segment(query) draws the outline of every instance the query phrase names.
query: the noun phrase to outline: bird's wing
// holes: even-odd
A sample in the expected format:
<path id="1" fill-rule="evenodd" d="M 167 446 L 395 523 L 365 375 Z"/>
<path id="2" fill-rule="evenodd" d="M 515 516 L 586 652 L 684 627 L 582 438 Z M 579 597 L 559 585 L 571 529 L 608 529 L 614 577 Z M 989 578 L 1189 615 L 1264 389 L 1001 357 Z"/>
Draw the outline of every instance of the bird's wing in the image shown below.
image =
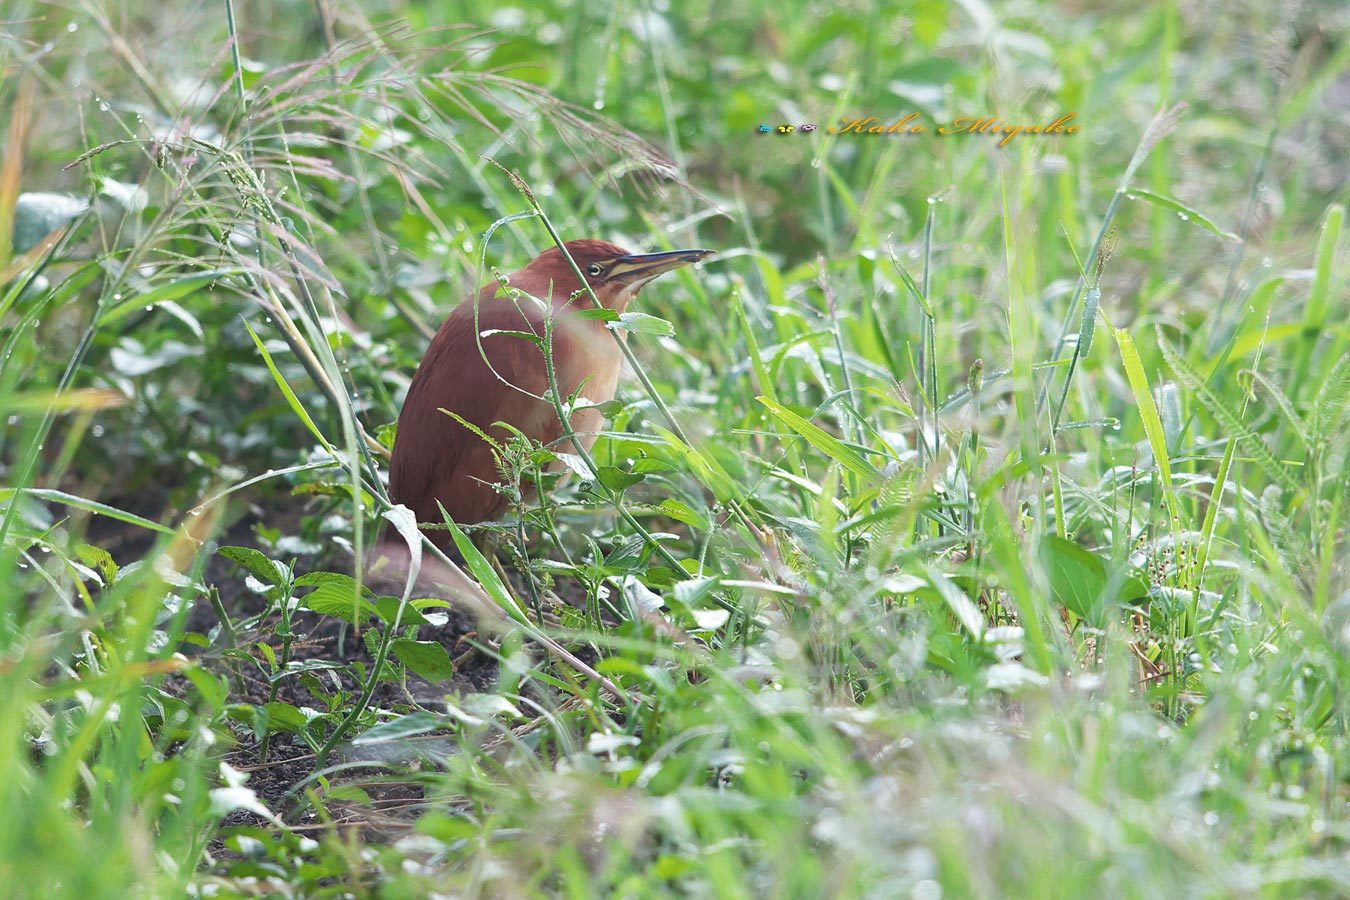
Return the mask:
<path id="1" fill-rule="evenodd" d="M 454 310 L 433 340 L 411 384 L 400 417 L 391 467 L 390 490 L 395 500 L 410 507 L 420 521 L 439 521 L 438 500 L 458 523 L 479 522 L 499 514 L 508 501 L 490 485 L 502 481 L 490 446 L 469 428 L 439 410 L 448 410 L 496 440 L 505 440 L 509 433 L 493 423 L 506 420 L 536 440 L 550 442 L 562 432 L 551 405 L 539 399 L 547 389 L 547 375 L 543 353 L 532 341 L 508 332 L 533 332 L 542 336 L 544 312 L 531 310 L 529 298 L 515 302 L 495 296 L 486 288 L 479 298 L 476 324 L 473 304 L 467 302 Z"/>

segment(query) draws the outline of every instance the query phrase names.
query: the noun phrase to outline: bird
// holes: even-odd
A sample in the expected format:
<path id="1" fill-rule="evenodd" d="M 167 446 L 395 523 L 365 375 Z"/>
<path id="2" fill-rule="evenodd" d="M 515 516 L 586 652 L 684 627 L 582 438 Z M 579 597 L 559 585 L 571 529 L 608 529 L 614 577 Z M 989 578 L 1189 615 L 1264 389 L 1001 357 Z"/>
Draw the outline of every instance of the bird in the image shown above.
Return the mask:
<path id="1" fill-rule="evenodd" d="M 579 271 L 602 306 L 621 316 L 645 285 L 661 275 L 709 257 L 714 251 L 703 249 L 635 253 L 603 240 L 583 239 L 564 243 L 577 271 L 557 246 L 546 250 L 520 270 L 484 286 L 474 296 L 457 305 L 434 336 L 411 381 L 398 418 L 389 472 L 390 499 L 412 510 L 419 525 L 442 524 L 441 506 L 457 525 L 483 523 L 500 517 L 512 503 L 489 440 L 507 441 L 513 428 L 556 452 L 575 452 L 550 399 L 548 366 L 542 344 L 548 319 L 552 317 L 552 354 L 559 401 L 581 395 L 570 416 L 571 431 L 584 451 L 592 446 L 603 422 L 599 405 L 614 399 L 624 358 L 621 332 L 607 327 L 601 316 L 579 316 L 595 306 L 575 273 Z M 425 529 L 423 533 L 441 550 L 453 550 L 447 530 Z M 533 500 L 533 486 L 521 483 L 518 496 Z"/>

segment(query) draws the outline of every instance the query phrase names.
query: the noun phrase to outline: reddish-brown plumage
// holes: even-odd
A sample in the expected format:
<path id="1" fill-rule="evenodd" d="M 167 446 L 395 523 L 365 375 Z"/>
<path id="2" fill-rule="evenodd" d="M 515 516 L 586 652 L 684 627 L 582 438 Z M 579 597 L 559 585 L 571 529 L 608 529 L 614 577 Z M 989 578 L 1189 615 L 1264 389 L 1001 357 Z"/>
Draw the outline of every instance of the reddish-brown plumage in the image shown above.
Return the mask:
<path id="1" fill-rule="evenodd" d="M 504 512 L 509 501 L 491 485 L 501 480 L 490 446 L 471 430 L 440 410 L 450 410 L 496 440 L 507 440 L 509 432 L 495 423 L 507 422 L 536 441 L 566 453 L 571 446 L 555 444 L 564 433 L 552 403 L 542 399 L 549 387 L 544 352 L 527 338 L 500 332 L 531 332 L 543 337 L 547 316 L 554 315 L 553 354 L 559 392 L 563 399 L 578 391 L 594 405 L 613 399 L 624 355 L 613 333 L 599 321 L 575 317 L 577 311 L 591 308 L 591 302 L 560 250 L 552 248 L 506 279 L 525 296 L 512 300 L 495 281 L 478 291 L 477 303 L 466 301 L 454 309 L 432 341 L 412 381 L 400 415 L 390 471 L 390 496 L 413 511 L 419 522 L 441 522 L 438 501 L 457 523 L 470 524 L 494 518 Z M 645 283 L 666 271 L 701 259 L 711 252 L 702 250 L 636 255 L 606 241 L 580 240 L 568 242 L 566 247 L 603 305 L 621 313 Z M 572 414 L 571 428 L 586 449 L 593 443 L 603 418 L 597 410 L 583 407 Z M 443 547 L 447 544 L 445 531 L 430 531 L 429 536 Z"/>

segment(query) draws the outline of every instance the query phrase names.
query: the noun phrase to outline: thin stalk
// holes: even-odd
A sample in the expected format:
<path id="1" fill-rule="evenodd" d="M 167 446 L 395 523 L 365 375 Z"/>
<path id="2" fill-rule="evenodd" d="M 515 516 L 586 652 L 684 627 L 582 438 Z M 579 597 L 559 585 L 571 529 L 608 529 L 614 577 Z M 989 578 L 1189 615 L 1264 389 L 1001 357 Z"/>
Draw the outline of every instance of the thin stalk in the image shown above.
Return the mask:
<path id="1" fill-rule="evenodd" d="M 1060 329 L 1050 361 L 1052 365 L 1059 360 L 1075 317 L 1088 288 L 1088 273 L 1080 268 L 1080 275 Z M 1086 259 L 1091 260 L 1097 259 L 1120 205 L 1121 200 L 1127 193 L 1126 182 L 1122 181 L 1109 203 L 1098 231 L 1090 248 Z M 1036 410 L 1038 415 L 1043 410 L 1053 376 L 1053 366 L 1041 387 L 1037 400 Z M 1067 384 L 1064 389 L 1067 394 Z"/>
<path id="2" fill-rule="evenodd" d="M 231 58 L 233 66 L 233 79 L 240 106 L 241 118 L 245 115 L 247 110 L 246 91 L 243 81 L 241 56 L 239 49 L 239 41 L 233 0 L 224 0 L 228 33 L 231 44 Z"/>
<path id="3" fill-rule="evenodd" d="M 277 635 L 282 641 L 282 650 L 277 667 L 271 674 L 271 682 L 267 701 L 269 705 L 276 702 L 282 678 L 289 664 L 292 647 L 294 641 L 292 591 L 293 568 L 288 566 L 286 585 L 281 595 L 280 609 L 281 621 Z M 267 762 L 273 730 L 269 727 L 262 741 L 259 752 L 259 763 Z"/>
<path id="4" fill-rule="evenodd" d="M 940 450 L 939 415 L 937 396 L 936 334 L 935 317 L 931 310 L 931 264 L 932 240 L 935 222 L 936 198 L 930 198 L 924 232 L 921 283 L 924 297 L 928 299 L 929 309 L 925 311 L 924 352 L 926 359 L 927 397 L 933 418 L 932 449 L 932 457 L 935 461 Z"/>

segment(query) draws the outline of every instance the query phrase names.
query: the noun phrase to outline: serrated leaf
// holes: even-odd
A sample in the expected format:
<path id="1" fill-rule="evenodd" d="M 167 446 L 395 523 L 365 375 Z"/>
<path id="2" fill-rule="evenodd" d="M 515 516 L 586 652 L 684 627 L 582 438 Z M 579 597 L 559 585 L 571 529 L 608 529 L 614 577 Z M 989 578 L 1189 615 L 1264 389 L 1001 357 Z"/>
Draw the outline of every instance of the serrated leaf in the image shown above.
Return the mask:
<path id="1" fill-rule="evenodd" d="M 561 462 L 574 474 L 583 479 L 590 480 L 592 476 L 591 472 L 584 459 L 576 454 L 564 452 L 555 452 L 554 455 L 557 460 Z"/>
<path id="2" fill-rule="evenodd" d="M 323 584 L 301 600 L 303 606 L 319 614 L 339 619 L 355 626 L 364 623 L 370 615 L 378 614 L 375 605 L 354 593 L 350 588 L 334 584 Z"/>
<path id="3" fill-rule="evenodd" d="M 421 625 L 427 623 L 427 619 L 421 615 L 411 602 L 402 608 L 400 616 L 401 598 L 390 596 L 382 596 L 374 600 L 375 612 L 382 620 L 393 625 L 396 621 L 400 627 L 410 625 Z"/>
<path id="4" fill-rule="evenodd" d="M 343 573 L 322 571 L 307 573 L 296 578 L 294 582 L 294 587 L 317 587 L 325 585 L 332 585 L 353 594 L 357 593 L 369 597 L 372 593 L 370 588 L 365 585 L 359 585 L 355 579 Z"/>
<path id="5" fill-rule="evenodd" d="M 438 642 L 430 641 L 417 641 L 404 638 L 399 638 L 391 642 L 391 650 L 397 659 L 411 672 L 429 681 L 436 682 L 446 681 L 454 676 L 454 667 L 444 646 Z"/>
<path id="6" fill-rule="evenodd" d="M 275 701 L 264 705 L 260 710 L 265 714 L 268 732 L 278 732 L 301 733 L 308 721 L 308 716 L 295 706 L 283 702 Z"/>
<path id="7" fill-rule="evenodd" d="M 110 553 L 102 548 L 87 544 L 81 544 L 77 550 L 77 555 L 81 561 L 97 570 L 105 588 L 111 585 L 115 582 L 118 572 L 118 567 Z"/>
<path id="8" fill-rule="evenodd" d="M 616 466 L 600 466 L 597 472 L 597 480 L 607 488 L 616 491 L 625 489 L 643 481 L 644 475 L 626 472 Z"/>
<path id="9" fill-rule="evenodd" d="M 711 595 L 721 580 L 715 576 L 698 576 L 679 582 L 675 585 L 673 593 L 676 601 L 686 606 L 691 607 L 701 605 L 702 601 Z"/>
<path id="10" fill-rule="evenodd" d="M 639 312 L 626 312 L 620 314 L 617 321 L 610 324 L 610 328 L 636 333 L 642 333 L 668 337 L 676 334 L 672 323 L 662 318 Z"/>
<path id="11" fill-rule="evenodd" d="M 674 499 L 668 499 L 661 502 L 657 508 L 665 515 L 677 521 L 695 528 L 704 529 L 708 527 L 707 518 L 682 501 Z"/>
<path id="12" fill-rule="evenodd" d="M 576 318 L 586 320 L 592 320 L 606 322 L 610 322 L 619 320 L 620 316 L 615 310 L 607 307 L 591 307 L 591 308 L 578 311 L 574 313 Z"/>
<path id="13" fill-rule="evenodd" d="M 238 564 L 265 585 L 276 586 L 284 581 L 286 574 L 284 567 L 279 563 L 272 560 L 255 548 L 236 546 L 225 546 L 216 550 L 219 555 Z"/>

